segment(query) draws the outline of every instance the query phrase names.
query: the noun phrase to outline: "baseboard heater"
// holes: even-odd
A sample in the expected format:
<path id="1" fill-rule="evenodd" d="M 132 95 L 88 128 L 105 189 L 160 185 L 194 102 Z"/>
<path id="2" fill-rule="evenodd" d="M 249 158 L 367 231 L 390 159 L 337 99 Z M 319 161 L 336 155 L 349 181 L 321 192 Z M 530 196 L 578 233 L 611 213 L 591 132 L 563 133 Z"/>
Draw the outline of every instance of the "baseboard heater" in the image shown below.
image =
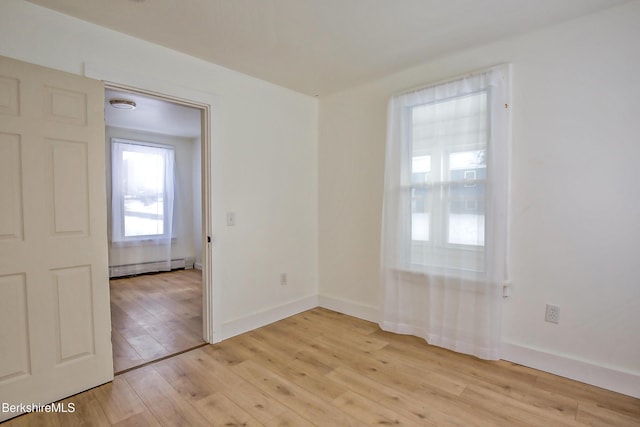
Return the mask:
<path id="1" fill-rule="evenodd" d="M 112 278 L 135 275 L 147 273 L 163 271 L 166 262 L 149 262 L 145 263 L 114 266 L 109 266 L 109 277 Z M 171 270 L 180 269 L 192 269 L 194 266 L 194 262 L 193 258 L 184 258 L 182 259 L 175 259 L 171 261 Z"/>

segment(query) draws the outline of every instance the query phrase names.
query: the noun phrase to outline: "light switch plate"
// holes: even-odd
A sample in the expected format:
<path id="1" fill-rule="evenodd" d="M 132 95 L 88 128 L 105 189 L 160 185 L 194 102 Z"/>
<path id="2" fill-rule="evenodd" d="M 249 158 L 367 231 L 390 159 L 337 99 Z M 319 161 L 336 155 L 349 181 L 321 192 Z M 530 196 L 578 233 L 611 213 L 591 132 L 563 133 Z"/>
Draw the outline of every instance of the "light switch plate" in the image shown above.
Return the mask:
<path id="1" fill-rule="evenodd" d="M 227 226 L 235 226 L 236 222 L 235 212 L 227 212 Z"/>

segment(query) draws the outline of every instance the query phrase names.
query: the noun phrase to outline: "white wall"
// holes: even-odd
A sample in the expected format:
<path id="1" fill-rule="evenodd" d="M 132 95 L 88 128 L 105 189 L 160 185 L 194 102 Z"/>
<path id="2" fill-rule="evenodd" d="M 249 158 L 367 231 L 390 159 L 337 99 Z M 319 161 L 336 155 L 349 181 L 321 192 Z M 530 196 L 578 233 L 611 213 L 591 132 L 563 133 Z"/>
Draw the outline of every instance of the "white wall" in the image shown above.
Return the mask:
<path id="1" fill-rule="evenodd" d="M 317 296 L 317 99 L 309 97 L 165 48 L 78 20 L 20 0 L 3 0 L 0 4 L 0 55 L 78 74 L 89 64 L 93 70 L 110 70 L 111 75 L 127 76 L 127 83 L 138 80 L 143 88 L 162 92 L 164 87 L 180 88 L 181 92 L 197 94 L 211 100 L 212 177 L 213 271 L 215 333 L 219 339 L 235 331 L 233 322 L 252 318 L 246 327 L 257 326 L 262 320 L 258 314 Z M 237 226 L 226 227 L 225 214 L 228 210 L 236 212 Z M 280 286 L 280 272 L 288 273 L 288 285 Z"/>
<path id="2" fill-rule="evenodd" d="M 513 293 L 505 302 L 503 337 L 506 352 L 522 362 L 546 366 L 536 355 L 554 361 L 586 362 L 583 368 L 602 367 L 611 375 L 629 373 L 636 395 L 640 395 L 640 276 L 638 269 L 640 241 L 640 195 L 637 185 L 637 168 L 640 163 L 640 121 L 637 117 L 640 94 L 640 2 L 635 2 L 533 33 L 441 58 L 359 87 L 321 98 L 319 118 L 319 270 L 321 298 L 331 305 L 376 318 L 378 304 L 380 231 L 387 101 L 394 93 L 507 61 L 513 64 L 512 117 L 512 228 L 511 251 Z M 559 326 L 544 322 L 545 303 L 557 304 L 561 310 Z"/>

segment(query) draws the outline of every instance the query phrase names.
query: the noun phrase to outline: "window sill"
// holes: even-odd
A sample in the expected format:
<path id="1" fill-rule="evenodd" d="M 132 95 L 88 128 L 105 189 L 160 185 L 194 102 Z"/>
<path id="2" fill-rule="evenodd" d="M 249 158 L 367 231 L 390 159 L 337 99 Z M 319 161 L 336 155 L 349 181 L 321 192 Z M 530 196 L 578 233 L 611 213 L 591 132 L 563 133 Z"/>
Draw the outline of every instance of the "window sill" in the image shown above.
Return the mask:
<path id="1" fill-rule="evenodd" d="M 429 277 L 442 279 L 446 280 L 451 279 L 476 280 L 482 280 L 486 277 L 485 272 L 480 272 L 476 271 L 453 268 L 429 266 L 415 265 L 405 266 L 407 267 L 393 268 L 392 270 L 394 274 L 405 275 L 408 277 L 423 278 Z"/>
<path id="2" fill-rule="evenodd" d="M 480 294 L 498 294 L 502 295 L 502 283 L 493 283 L 487 280 L 485 273 L 480 273 L 461 270 L 447 269 L 441 268 L 428 270 L 423 267 L 408 267 L 406 268 L 397 268 L 389 269 L 389 275 L 400 284 L 405 284 L 415 286 L 432 286 L 436 288 L 445 288 L 452 291 L 469 292 Z"/>
<path id="3" fill-rule="evenodd" d="M 158 238 L 144 238 L 127 240 L 117 241 L 110 241 L 112 247 L 132 247 L 149 246 L 153 246 L 163 244 L 167 244 L 167 238 L 160 237 Z M 175 244 L 176 240 L 175 236 L 170 239 L 171 244 Z"/>

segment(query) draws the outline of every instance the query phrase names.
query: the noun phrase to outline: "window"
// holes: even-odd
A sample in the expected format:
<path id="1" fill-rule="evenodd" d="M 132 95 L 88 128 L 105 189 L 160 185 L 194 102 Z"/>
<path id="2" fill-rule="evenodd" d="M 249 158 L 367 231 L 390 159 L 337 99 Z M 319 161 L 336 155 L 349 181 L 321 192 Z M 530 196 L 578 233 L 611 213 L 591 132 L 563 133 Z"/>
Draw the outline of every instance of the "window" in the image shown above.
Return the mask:
<path id="1" fill-rule="evenodd" d="M 398 246 L 391 252 L 397 255 L 398 268 L 450 276 L 454 271 L 465 272 L 475 277 L 487 274 L 488 254 L 493 255 L 498 241 L 502 252 L 506 238 L 506 221 L 508 137 L 508 125 L 505 92 L 506 71 L 495 69 L 488 72 L 447 82 L 393 97 L 390 103 L 389 129 L 385 181 L 385 223 L 383 229 L 385 244 Z"/>
<path id="2" fill-rule="evenodd" d="M 171 226 L 173 206 L 173 185 L 174 148 L 170 147 L 134 141 L 112 139 L 112 240 L 116 242 L 151 240 L 171 237 Z"/>
<path id="3" fill-rule="evenodd" d="M 381 326 L 384 330 L 421 336 L 431 344 L 488 359 L 500 358 L 502 288 L 508 277 L 508 235 L 509 81 L 509 65 L 503 65 L 395 96 L 389 100 L 381 244 Z"/>
<path id="4" fill-rule="evenodd" d="M 466 253 L 469 263 L 465 268 L 481 270 L 484 244 L 485 216 L 484 208 L 485 182 L 487 171 L 486 155 L 488 134 L 487 117 L 487 91 L 482 91 L 421 104 L 407 106 L 404 116 L 409 130 L 406 134 L 406 151 L 410 157 L 411 177 L 410 191 L 411 195 L 411 237 L 410 248 L 412 264 L 440 266 L 448 252 Z"/>

